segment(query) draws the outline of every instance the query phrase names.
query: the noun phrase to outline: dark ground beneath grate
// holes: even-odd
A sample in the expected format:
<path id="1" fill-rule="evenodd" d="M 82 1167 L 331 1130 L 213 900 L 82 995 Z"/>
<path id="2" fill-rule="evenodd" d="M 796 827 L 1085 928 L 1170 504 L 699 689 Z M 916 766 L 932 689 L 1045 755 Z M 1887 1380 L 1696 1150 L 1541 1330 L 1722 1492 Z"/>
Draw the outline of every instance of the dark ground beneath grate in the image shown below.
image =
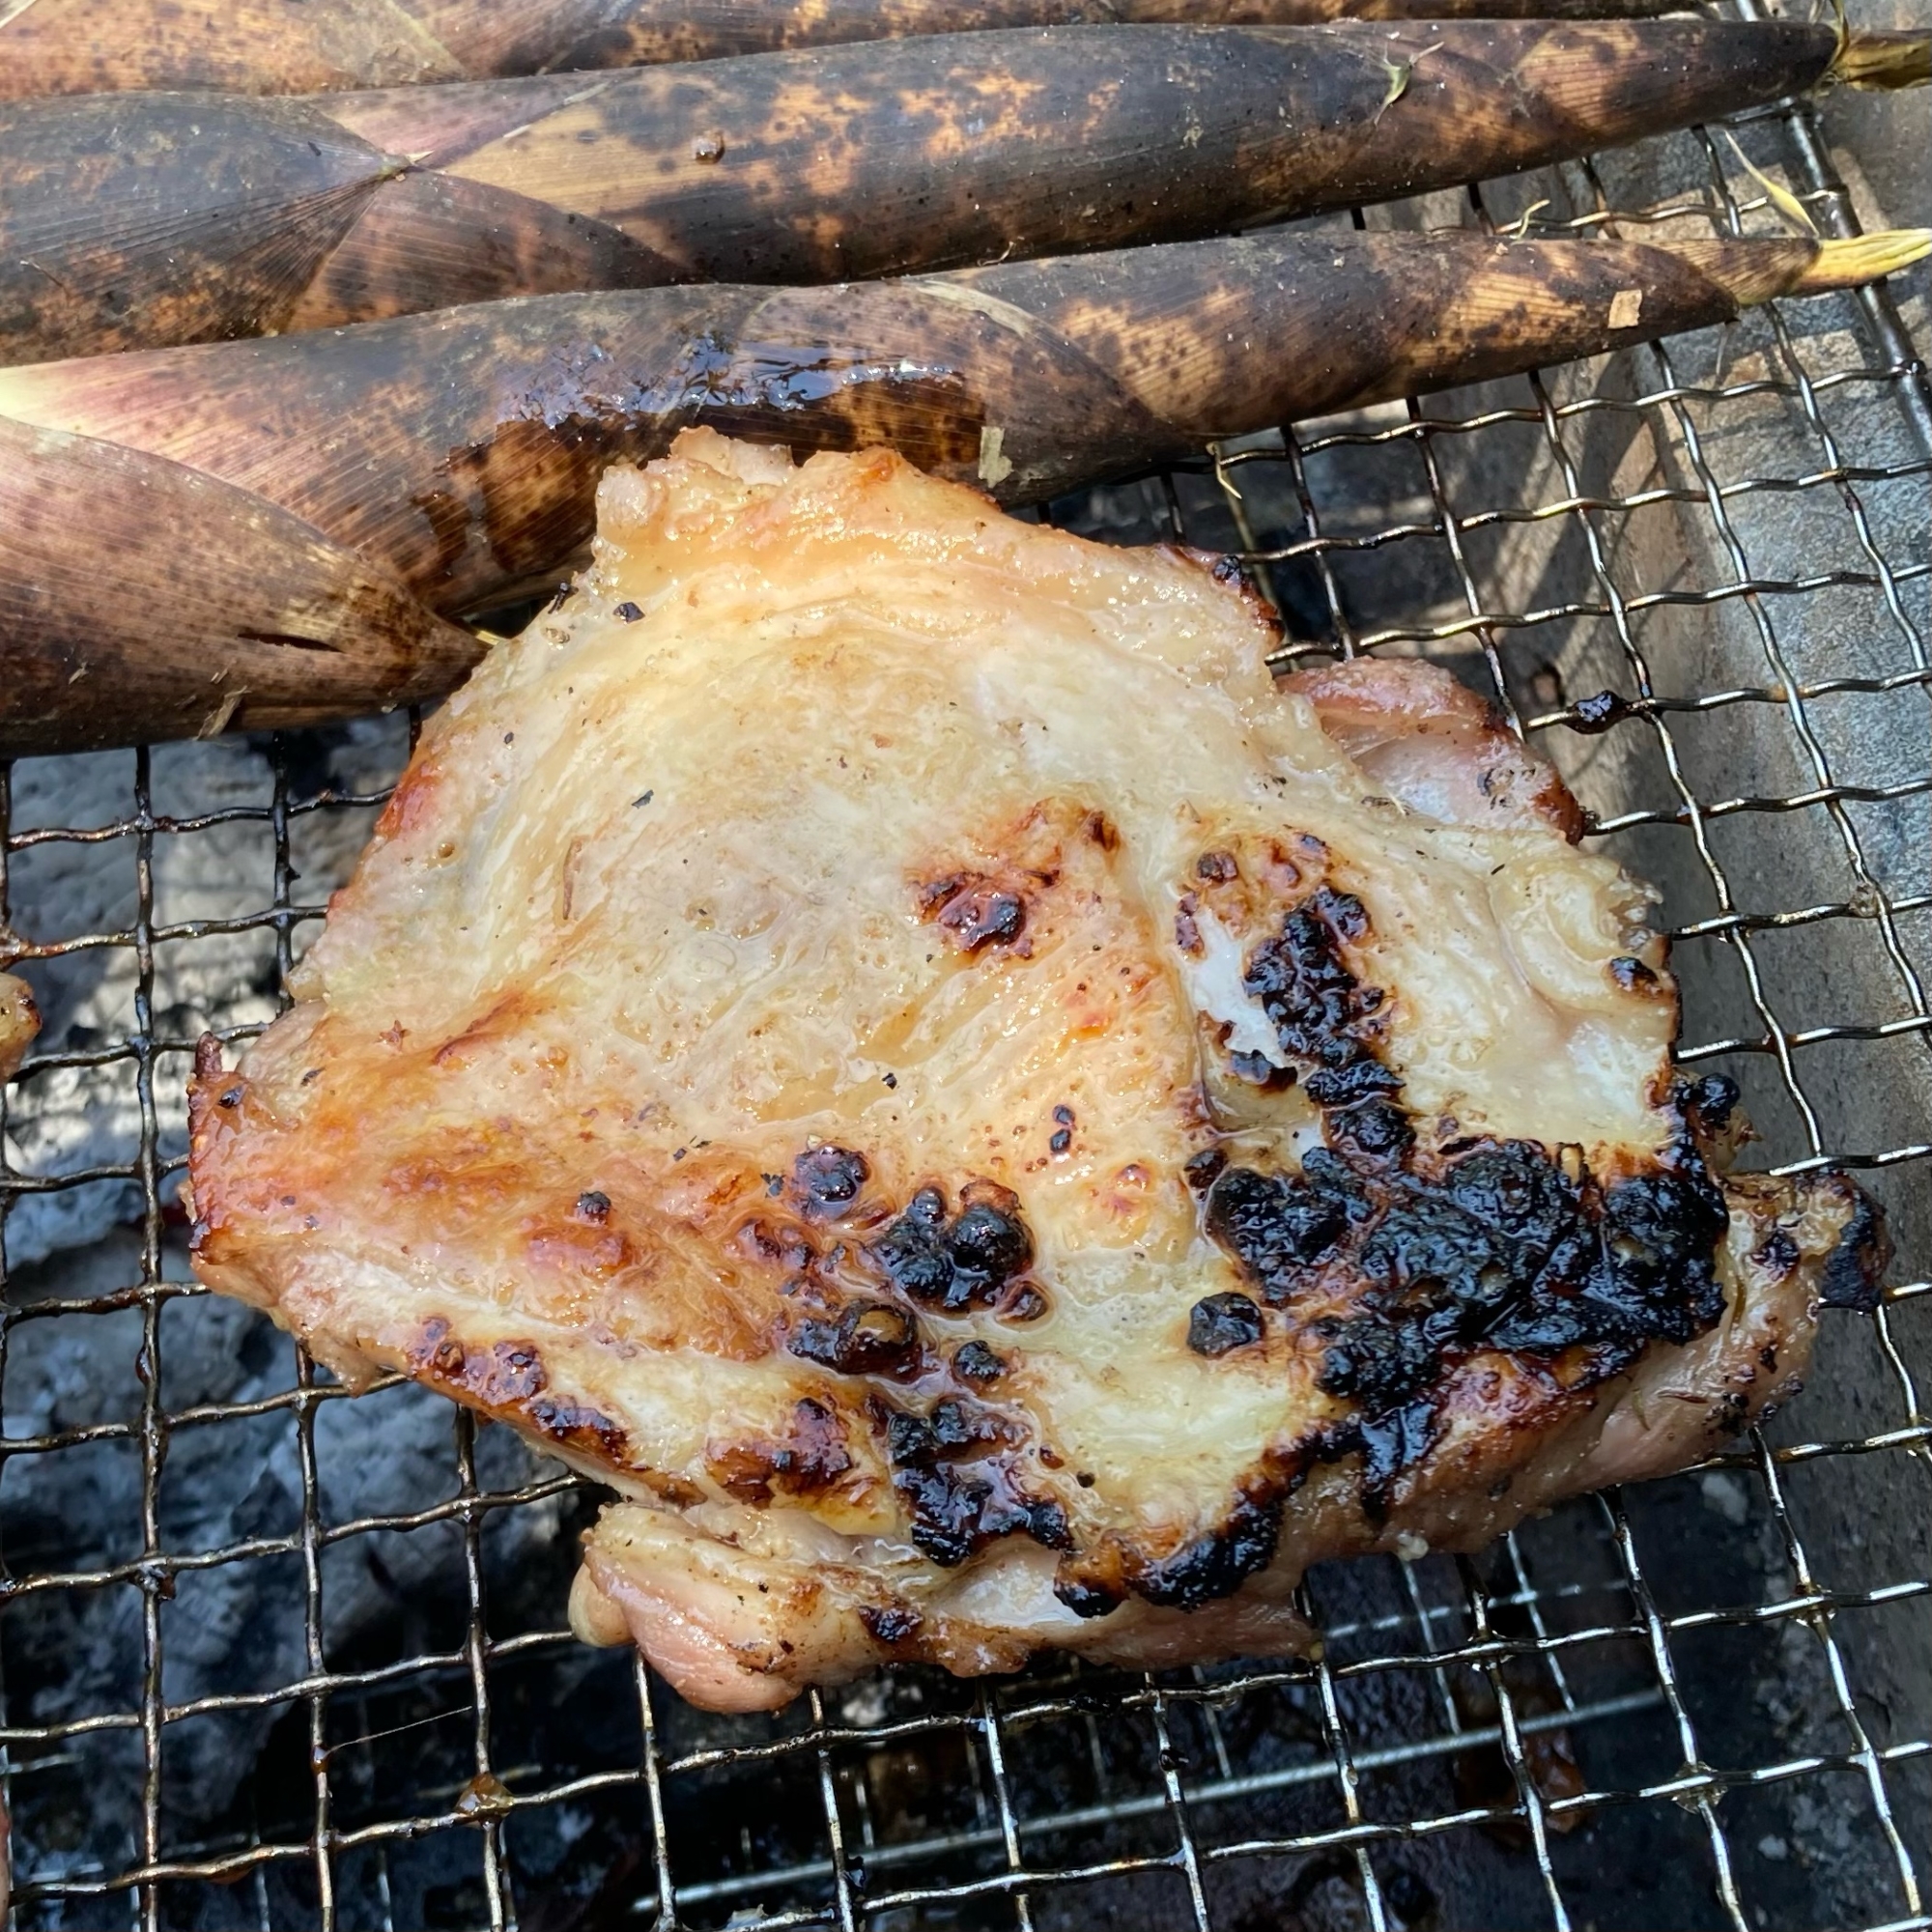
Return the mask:
<path id="1" fill-rule="evenodd" d="M 601 1932 L 638 1924 L 655 1862 L 648 1806 L 631 1779 L 644 1743 L 629 1660 L 553 1643 L 491 1673 L 494 1760 L 513 1788 L 605 1773 L 626 1782 L 518 1814 L 506 1834 L 525 1932 Z M 1478 1671 L 1428 1664 L 1421 1603 L 1438 1651 L 1467 1640 L 1461 1578 L 1434 1557 L 1402 1576 L 1393 1561 L 1326 1568 L 1314 1577 L 1367 1817 L 1420 1823 L 1516 1806 L 1510 1767 L 1492 1739 L 1496 1700 Z M 1529 1757 L 1544 1796 L 1640 1791 L 1678 1769 L 1677 1744 L 1599 1512 L 1582 1505 L 1526 1534 L 1524 1554 L 1567 1582 L 1537 1605 L 1546 1632 L 1618 1631 L 1577 1645 L 1508 1667 L 1518 1719 L 1538 1724 Z M 825 1913 L 832 1901 L 816 1753 L 796 1723 L 712 1719 L 657 1691 L 657 1747 L 668 1763 L 745 1747 L 750 1732 L 799 1741 L 775 1756 L 668 1775 L 664 1799 L 671 1870 L 695 1901 L 680 1922 L 722 1927 L 735 1911 Z M 890 1745 L 855 1742 L 833 1754 L 843 1813 L 864 1824 L 848 1867 L 855 1890 L 942 1889 L 996 1876 L 1003 1868 L 974 1693 L 931 1672 L 906 1671 L 833 1700 L 833 1722 L 928 1728 Z M 1172 1853 L 1177 1837 L 1143 1683 L 1105 1672 L 1039 1670 L 1000 1691 L 1009 1790 L 1018 1820 L 1113 1817 L 1026 1837 L 1031 1863 L 1075 1872 Z M 1201 1850 L 1332 1834 L 1342 1820 L 1318 1689 L 1305 1670 L 1254 1675 L 1235 1667 L 1169 1679 L 1167 1763 L 1191 1790 L 1191 1833 Z M 1856 1777 L 1798 1776 L 1724 1801 L 1740 1889 L 1776 1906 L 1757 1923 L 1794 1927 L 1884 1922 L 1897 1879 L 1863 1837 Z M 1590 1805 L 1550 1840 L 1550 1861 L 1575 1922 L 1611 1932 L 1723 1926 L 1696 1817 L 1662 1800 Z M 333 1817 L 339 1831 L 449 1804 L 475 1773 L 461 1674 L 453 1669 L 331 1699 Z M 1548 1923 L 1548 1904 L 1520 1820 L 1500 1817 L 1376 1848 L 1375 1870 L 1391 1923 L 1528 1929 Z M 1709 1762 L 1771 1766 L 1829 1748 L 1783 1622 L 1731 1627 L 1682 1677 Z M 1753 1605 L 1766 1595 L 1765 1523 L 1730 1475 L 1717 1492 L 1692 1480 L 1652 1487 L 1634 1509 L 1654 1587 L 1677 1581 L 1701 1604 Z M 489 1921 L 478 1833 L 459 1827 L 335 1860 L 335 1907 L 342 1923 L 443 1928 Z M 1340 1932 L 1370 1923 L 1359 1869 L 1346 1850 L 1210 1862 L 1204 1887 L 1212 1925 Z M 307 1714 L 296 1705 L 267 1729 L 250 1781 L 225 1816 L 197 1824 L 180 1852 L 304 1839 L 314 1811 Z M 159 1922 L 181 1927 L 311 1926 L 319 1919 L 314 1871 L 298 1860 L 228 1886 L 164 1885 Z M 1183 1875 L 1160 1868 L 1033 1892 L 1034 1924 L 1128 1931 L 1189 1919 Z M 406 1618 L 330 1662 L 345 1676 L 462 1643 L 469 1606 L 456 1588 L 412 1601 Z M 22 1839 L 51 1846 L 75 1816 L 108 1817 L 79 1766 L 23 1761 L 14 1790 Z M 493 1578 L 489 1624 L 497 1638 L 550 1628 L 570 1569 L 567 1534 L 539 1562 Z M 1018 1921 L 1005 1899 L 911 1905 L 877 1921 L 897 1926 L 1009 1926 Z M 1532 1642 L 1537 1633 L 1503 1556 L 1480 1564 L 1500 1634 Z M 24 1922 L 116 1924 L 84 1912 Z M 566 1532 L 591 1514 L 585 1492 L 563 1518 Z M 36 1686 L 25 1671 L 9 1688 L 31 1703 Z"/>
<path id="2" fill-rule="evenodd" d="M 954 1885 L 1000 1869 L 971 1694 L 930 1673 L 907 1672 L 843 1699 L 872 1727 L 923 1720 L 936 1727 L 899 1745 L 842 1750 L 834 1772 L 881 1851 L 860 1860 L 879 1887 Z M 1009 1711 L 1051 1701 L 1049 1715 L 1005 1725 L 1014 1814 L 1035 1821 L 1113 1808 L 1120 1818 L 1050 1834 L 1053 1864 L 1075 1869 L 1171 1850 L 1176 1835 L 1159 1795 L 1159 1748 L 1144 1712 L 1118 1722 L 1116 1701 L 1137 1685 L 1100 1672 L 1039 1673 L 1001 1691 Z M 1224 1782 L 1223 1762 L 1277 1789 L 1194 1802 L 1193 1832 L 1203 1848 L 1332 1832 L 1339 1816 L 1317 1690 L 1305 1674 L 1247 1687 L 1231 1669 L 1178 1681 L 1169 1715 L 1169 1763 L 1195 1786 Z M 734 1908 L 823 1908 L 829 1889 L 815 1754 L 805 1745 L 779 1758 L 672 1776 L 666 1784 L 667 1830 L 678 1884 L 707 1894 L 687 1922 L 723 1925 Z M 1493 1724 L 1495 1700 L 1475 1671 L 1410 1665 L 1346 1677 L 1338 1693 L 1371 1817 L 1427 1820 L 1515 1804 L 1508 1763 L 1493 1743 L 1416 1757 L 1414 1747 Z M 334 1818 L 341 1830 L 452 1801 L 474 1773 L 465 1707 L 446 1672 L 332 1699 Z M 512 1784 L 539 1769 L 546 1782 L 635 1768 L 643 1743 L 628 1660 L 554 1645 L 493 1674 L 493 1747 Z M 1668 1804 L 1596 1807 L 1553 1841 L 1551 1859 L 1574 1916 L 1602 1929 L 1721 1925 L 1690 1814 Z M 629 1926 L 654 1861 L 647 1808 L 633 1786 L 520 1814 L 508 1832 L 526 1932 Z M 1579 1647 L 1564 1664 L 1573 1704 L 1615 1712 L 1540 1732 L 1534 1761 L 1547 1793 L 1637 1789 L 1675 1767 L 1672 1732 L 1639 1641 L 1628 1635 Z M 1547 1904 L 1520 1822 L 1459 1830 L 1377 1853 L 1377 1876 L 1400 1923 L 1514 1927 L 1546 1923 Z M 459 1829 L 336 1861 L 336 1906 L 344 1922 L 442 1928 L 488 1920 L 476 1833 Z M 1825 1870 L 1791 1854 L 1814 1830 L 1812 1784 L 1795 1779 L 1753 1795 L 1739 1874 L 1747 1895 L 1780 1899 L 1773 1924 L 1823 1925 L 1883 1917 L 1884 1871 Z M 1715 1763 L 1766 1764 L 1794 1756 L 1811 1742 L 1804 1707 L 1779 1709 L 1775 1688 L 1788 1668 L 1779 1628 L 1733 1630 L 1685 1689 L 1709 1710 L 1699 1731 Z M 1686 1482 L 1644 1496 L 1650 1577 L 1684 1571 L 1708 1602 L 1753 1604 L 1766 1580 L 1757 1528 Z M 1211 1871 L 1208 1889 L 1214 1925 L 1344 1928 L 1367 1922 L 1354 1861 L 1333 1850 L 1286 1862 L 1240 1859 Z M 302 1840 L 314 1806 L 306 1711 L 294 1707 L 267 1730 L 251 1782 L 226 1816 L 199 1826 L 199 1846 Z M 1337 1643 L 1336 1666 L 1422 1650 L 1422 1625 L 1389 1563 L 1319 1572 L 1314 1592 L 1330 1629 L 1362 1631 Z M 163 1888 L 162 1923 L 197 1927 L 314 1924 L 314 1874 L 298 1862 L 271 1868 L 265 1884 Z M 1036 1923 L 1132 1927 L 1183 1918 L 1177 1873 L 1120 1876 L 1036 1898 Z M 455 1589 L 414 1601 L 395 1626 L 331 1662 L 346 1675 L 462 1642 L 468 1604 Z M 27 1841 L 59 1842 L 64 1822 L 98 1808 L 83 1765 L 26 1761 L 15 1786 L 17 1827 Z M 1573 1585 L 1595 1571 L 1596 1588 L 1544 1606 L 1629 1626 L 1602 1527 L 1582 1509 L 1534 1532 L 1540 1543 L 1574 1532 Z M 492 1632 L 545 1629 L 568 1580 L 568 1536 L 543 1561 L 495 1581 Z M 744 1744 L 746 1725 L 708 1719 L 659 1693 L 659 1748 L 671 1760 Z M 1437 1641 L 1463 1634 L 1450 1566 L 1433 1558 L 1416 1571 Z M 1516 1710 L 1532 1720 L 1565 1712 L 1547 1663 L 1512 1667 Z M 1010 1925 L 1011 1908 L 993 1901 L 895 1916 L 904 1924 Z M 1521 1608 L 1496 1615 L 1504 1633 L 1534 1636 Z M 10 1689 L 31 1703 L 34 1672 L 17 1665 Z M 588 1518 L 588 1494 L 576 1498 L 563 1527 Z M 803 1869 L 792 1883 L 755 1882 L 755 1874 Z"/>

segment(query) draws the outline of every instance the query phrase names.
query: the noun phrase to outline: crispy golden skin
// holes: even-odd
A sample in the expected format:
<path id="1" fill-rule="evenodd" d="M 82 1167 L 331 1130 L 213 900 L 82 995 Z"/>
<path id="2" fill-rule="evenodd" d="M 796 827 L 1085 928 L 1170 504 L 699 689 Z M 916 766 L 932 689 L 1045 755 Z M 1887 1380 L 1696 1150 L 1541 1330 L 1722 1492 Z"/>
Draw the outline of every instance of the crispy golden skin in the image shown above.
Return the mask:
<path id="1" fill-rule="evenodd" d="M 211 1043 L 191 1093 L 195 1266 L 209 1285 L 260 1303 L 350 1378 L 394 1367 L 523 1429 L 620 1492 L 588 1547 L 573 1613 L 588 1637 L 632 1637 L 689 1698 L 721 1708 L 765 1707 L 895 1655 L 995 1671 L 1046 1645 L 1147 1663 L 1296 1646 L 1290 1591 L 1307 1562 L 1354 1550 L 1474 1546 L 1566 1492 L 1688 1461 L 1792 1385 L 1821 1299 L 1866 1293 L 1883 1239 L 1849 1182 L 1723 1176 L 1738 1126 L 1721 1085 L 1672 1082 L 1675 1000 L 1640 884 L 1573 842 L 1578 818 L 1562 784 L 1442 670 L 1367 662 L 1271 683 L 1268 624 L 1235 574 L 1187 554 L 1111 550 L 1018 521 L 886 453 L 790 459 L 693 432 L 663 461 L 606 479 L 595 565 L 568 601 L 498 650 L 429 726 L 359 870 L 297 975 L 297 1004 L 228 1071 Z"/>

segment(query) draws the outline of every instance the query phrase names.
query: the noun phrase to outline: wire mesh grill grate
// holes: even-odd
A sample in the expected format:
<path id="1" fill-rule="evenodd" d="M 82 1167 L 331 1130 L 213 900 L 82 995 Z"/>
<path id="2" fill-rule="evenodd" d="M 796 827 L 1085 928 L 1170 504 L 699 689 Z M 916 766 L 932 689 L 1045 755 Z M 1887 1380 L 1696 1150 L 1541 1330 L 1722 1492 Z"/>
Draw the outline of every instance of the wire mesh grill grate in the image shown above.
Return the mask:
<path id="1" fill-rule="evenodd" d="M 582 1650 L 560 1626 L 571 1544 L 594 1492 L 400 1382 L 357 1397 L 186 1278 L 178 1207 L 182 1089 L 200 1026 L 239 1043 L 270 1016 L 285 976 L 408 748 L 402 721 L 225 747 L 21 763 L 0 799 L 17 950 L 80 1019 L 47 1033 L 17 1086 L 0 1187 L 15 1266 L 0 1328 L 0 1692 L 21 1925 L 1028 1926 L 1805 1925 L 1926 1928 L 1932 1781 L 1931 1429 L 1911 1364 L 1928 1360 L 1922 1198 L 1932 1149 L 1926 598 L 1932 390 L 1889 295 L 1822 301 L 1577 369 L 1247 440 L 1181 469 L 1055 505 L 1055 519 L 1098 535 L 1239 550 L 1288 621 L 1288 652 L 1420 651 L 1455 664 L 1572 776 L 1605 848 L 1664 882 L 1688 1009 L 1682 1060 L 1739 1076 L 1775 1165 L 1861 1169 L 1893 1208 L 1902 1253 L 1883 1308 L 1826 1334 L 1830 1388 L 1687 1477 L 1574 1504 L 1474 1559 L 1377 1559 L 1310 1577 L 1304 1608 L 1325 1636 L 1318 1661 L 1132 1676 L 1064 1664 L 976 1686 L 906 1670 L 757 1719 L 702 1719 L 651 1686 L 634 1659 Z M 1705 233 L 1765 225 L 1764 193 L 1703 130 L 1624 156 L 1369 218 Z M 1856 219 L 1807 107 L 1747 117 L 1735 138 L 1788 179 L 1828 232 Z M 198 897 L 170 884 L 180 853 L 206 849 Z"/>

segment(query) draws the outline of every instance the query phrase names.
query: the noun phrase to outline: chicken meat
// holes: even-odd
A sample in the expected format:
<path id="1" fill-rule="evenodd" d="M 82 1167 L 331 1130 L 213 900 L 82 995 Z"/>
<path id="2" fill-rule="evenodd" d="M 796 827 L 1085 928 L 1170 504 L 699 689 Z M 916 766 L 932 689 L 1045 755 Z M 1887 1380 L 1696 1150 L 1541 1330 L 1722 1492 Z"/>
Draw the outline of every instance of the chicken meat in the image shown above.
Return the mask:
<path id="1" fill-rule="evenodd" d="M 1142 1666 L 1302 1647 L 1293 1589 L 1309 1563 L 1357 1551 L 1473 1548 L 1567 1494 L 1692 1462 L 1797 1386 L 1821 1302 L 1869 1303 L 1885 1258 L 1881 1223 L 1846 1178 L 1731 1172 L 1743 1125 L 1728 1083 L 1673 1073 L 1676 999 L 1645 887 L 1578 841 L 1582 818 L 1560 781 L 1447 671 L 1416 662 L 1360 661 L 1271 678 L 1269 616 L 1233 566 L 1174 549 L 1111 549 L 1015 519 L 882 451 L 791 459 L 695 430 L 664 460 L 605 477 L 592 565 L 432 720 L 358 868 L 293 979 L 294 1006 L 228 1068 L 205 1041 L 191 1094 L 193 1252 L 203 1281 L 263 1307 L 352 1383 L 397 1370 L 515 1427 L 618 1493 L 587 1539 L 570 1613 L 588 1639 L 635 1642 L 686 1698 L 716 1709 L 763 1709 L 896 1658 L 1004 1672 L 1044 1647 Z"/>

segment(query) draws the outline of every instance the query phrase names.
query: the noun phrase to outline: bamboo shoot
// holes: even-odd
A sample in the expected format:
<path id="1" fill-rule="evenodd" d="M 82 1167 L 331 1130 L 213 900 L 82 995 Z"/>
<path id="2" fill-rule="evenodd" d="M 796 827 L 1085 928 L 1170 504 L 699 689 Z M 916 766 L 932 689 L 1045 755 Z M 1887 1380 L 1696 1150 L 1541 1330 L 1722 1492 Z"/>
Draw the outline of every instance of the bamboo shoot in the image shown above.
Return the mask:
<path id="1" fill-rule="evenodd" d="M 425 696 L 461 678 L 469 646 L 444 621 L 547 582 L 588 538 L 597 478 L 611 460 L 656 457 L 689 424 L 808 449 L 893 444 L 918 464 L 1021 504 L 1198 450 L 1204 441 L 1428 389 L 1482 381 L 1731 319 L 1744 305 L 1871 280 L 1932 249 L 1922 230 L 1849 242 L 1720 239 L 1673 244 L 1303 231 L 995 267 L 934 277 L 817 289 L 684 288 L 522 298 L 347 329 L 0 370 L 0 418 L 10 419 L 0 493 L 0 636 L 12 671 L 0 707 L 0 753 L 127 742 L 159 733 L 313 720 Z"/>

